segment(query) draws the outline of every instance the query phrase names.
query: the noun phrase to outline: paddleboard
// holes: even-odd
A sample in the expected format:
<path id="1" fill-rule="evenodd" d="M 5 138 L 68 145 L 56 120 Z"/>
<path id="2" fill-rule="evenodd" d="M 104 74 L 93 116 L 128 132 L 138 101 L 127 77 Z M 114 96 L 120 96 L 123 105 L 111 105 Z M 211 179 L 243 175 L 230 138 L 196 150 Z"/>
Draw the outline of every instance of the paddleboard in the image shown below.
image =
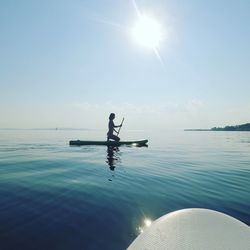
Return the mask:
<path id="1" fill-rule="evenodd" d="M 112 141 L 97 141 L 79 140 L 71 140 L 69 143 L 69 145 L 79 146 L 88 145 L 97 145 L 114 146 L 129 145 L 142 146 L 146 146 L 148 142 L 147 138 L 142 140 L 124 141 L 118 141 L 120 142 Z"/>
<path id="2" fill-rule="evenodd" d="M 186 209 L 177 211 L 164 215 L 151 224 L 147 229 L 136 238 L 128 248 L 128 250 L 250 250 L 250 227 L 238 220 L 232 217 L 217 211 L 205 209 L 193 208 L 191 209 Z"/>

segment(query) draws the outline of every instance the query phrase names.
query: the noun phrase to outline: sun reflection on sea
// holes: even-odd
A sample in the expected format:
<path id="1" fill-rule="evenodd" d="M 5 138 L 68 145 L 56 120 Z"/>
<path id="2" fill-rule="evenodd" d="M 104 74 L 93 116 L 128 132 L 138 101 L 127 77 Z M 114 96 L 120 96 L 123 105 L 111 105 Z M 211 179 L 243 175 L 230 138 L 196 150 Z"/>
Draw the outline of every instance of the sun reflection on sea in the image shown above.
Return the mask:
<path id="1" fill-rule="evenodd" d="M 148 218 L 144 218 L 144 219 L 141 225 L 139 227 L 138 225 L 137 231 L 139 234 L 143 233 L 146 229 L 150 227 L 152 223 L 152 220 Z"/>

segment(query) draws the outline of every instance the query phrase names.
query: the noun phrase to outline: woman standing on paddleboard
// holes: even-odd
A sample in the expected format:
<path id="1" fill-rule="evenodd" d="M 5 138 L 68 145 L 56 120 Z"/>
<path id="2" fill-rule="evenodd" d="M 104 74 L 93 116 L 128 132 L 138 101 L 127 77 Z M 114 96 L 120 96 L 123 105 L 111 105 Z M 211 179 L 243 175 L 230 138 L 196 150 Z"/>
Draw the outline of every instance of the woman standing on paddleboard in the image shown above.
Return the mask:
<path id="1" fill-rule="evenodd" d="M 114 130 L 118 135 L 118 133 L 115 129 L 115 128 L 123 126 L 121 125 L 123 124 L 119 125 L 115 125 L 113 121 L 115 118 L 115 114 L 113 113 L 111 113 L 109 117 L 109 121 L 108 128 L 109 129 L 107 135 L 107 140 L 111 140 L 110 139 L 117 141 L 117 142 L 120 141 L 120 138 L 116 135 L 113 134 Z"/>

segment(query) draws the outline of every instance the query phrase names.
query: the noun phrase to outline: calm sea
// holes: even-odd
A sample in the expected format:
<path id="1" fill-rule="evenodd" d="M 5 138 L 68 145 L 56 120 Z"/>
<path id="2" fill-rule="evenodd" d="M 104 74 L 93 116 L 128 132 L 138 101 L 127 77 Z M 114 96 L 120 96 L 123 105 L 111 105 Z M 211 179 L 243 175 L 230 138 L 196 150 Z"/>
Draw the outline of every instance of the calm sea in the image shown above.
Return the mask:
<path id="1" fill-rule="evenodd" d="M 108 149 L 104 146 L 94 146 L 70 147 L 67 142 L 72 139 L 103 139 L 106 131 L 28 130 L 0 130 L 0 249 L 33 249 L 40 250 L 49 249 L 58 250 L 101 249 L 114 250 L 125 249 L 145 227 L 145 220 L 154 220 L 165 214 L 179 209 L 196 207 L 213 209 L 230 215 L 250 225 L 250 132 L 202 132 L 162 131 L 161 135 L 155 135 L 147 131 L 132 131 L 126 134 L 126 139 L 149 139 L 149 147 L 121 147 L 117 149 Z"/>

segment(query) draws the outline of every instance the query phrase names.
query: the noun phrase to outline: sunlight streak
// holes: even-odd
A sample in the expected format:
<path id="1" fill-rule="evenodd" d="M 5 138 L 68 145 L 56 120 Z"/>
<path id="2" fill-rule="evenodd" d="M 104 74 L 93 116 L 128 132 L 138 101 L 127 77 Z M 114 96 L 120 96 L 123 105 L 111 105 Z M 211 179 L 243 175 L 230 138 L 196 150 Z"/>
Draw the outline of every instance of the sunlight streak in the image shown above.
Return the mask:
<path id="1" fill-rule="evenodd" d="M 160 55 L 157 49 L 158 48 L 154 48 L 154 52 L 160 62 L 163 67 L 164 65 L 164 64 L 163 60 Z"/>
<path id="2" fill-rule="evenodd" d="M 142 16 L 141 15 L 140 12 L 138 8 L 135 0 L 132 0 L 133 5 L 136 11 L 138 17 Z"/>

